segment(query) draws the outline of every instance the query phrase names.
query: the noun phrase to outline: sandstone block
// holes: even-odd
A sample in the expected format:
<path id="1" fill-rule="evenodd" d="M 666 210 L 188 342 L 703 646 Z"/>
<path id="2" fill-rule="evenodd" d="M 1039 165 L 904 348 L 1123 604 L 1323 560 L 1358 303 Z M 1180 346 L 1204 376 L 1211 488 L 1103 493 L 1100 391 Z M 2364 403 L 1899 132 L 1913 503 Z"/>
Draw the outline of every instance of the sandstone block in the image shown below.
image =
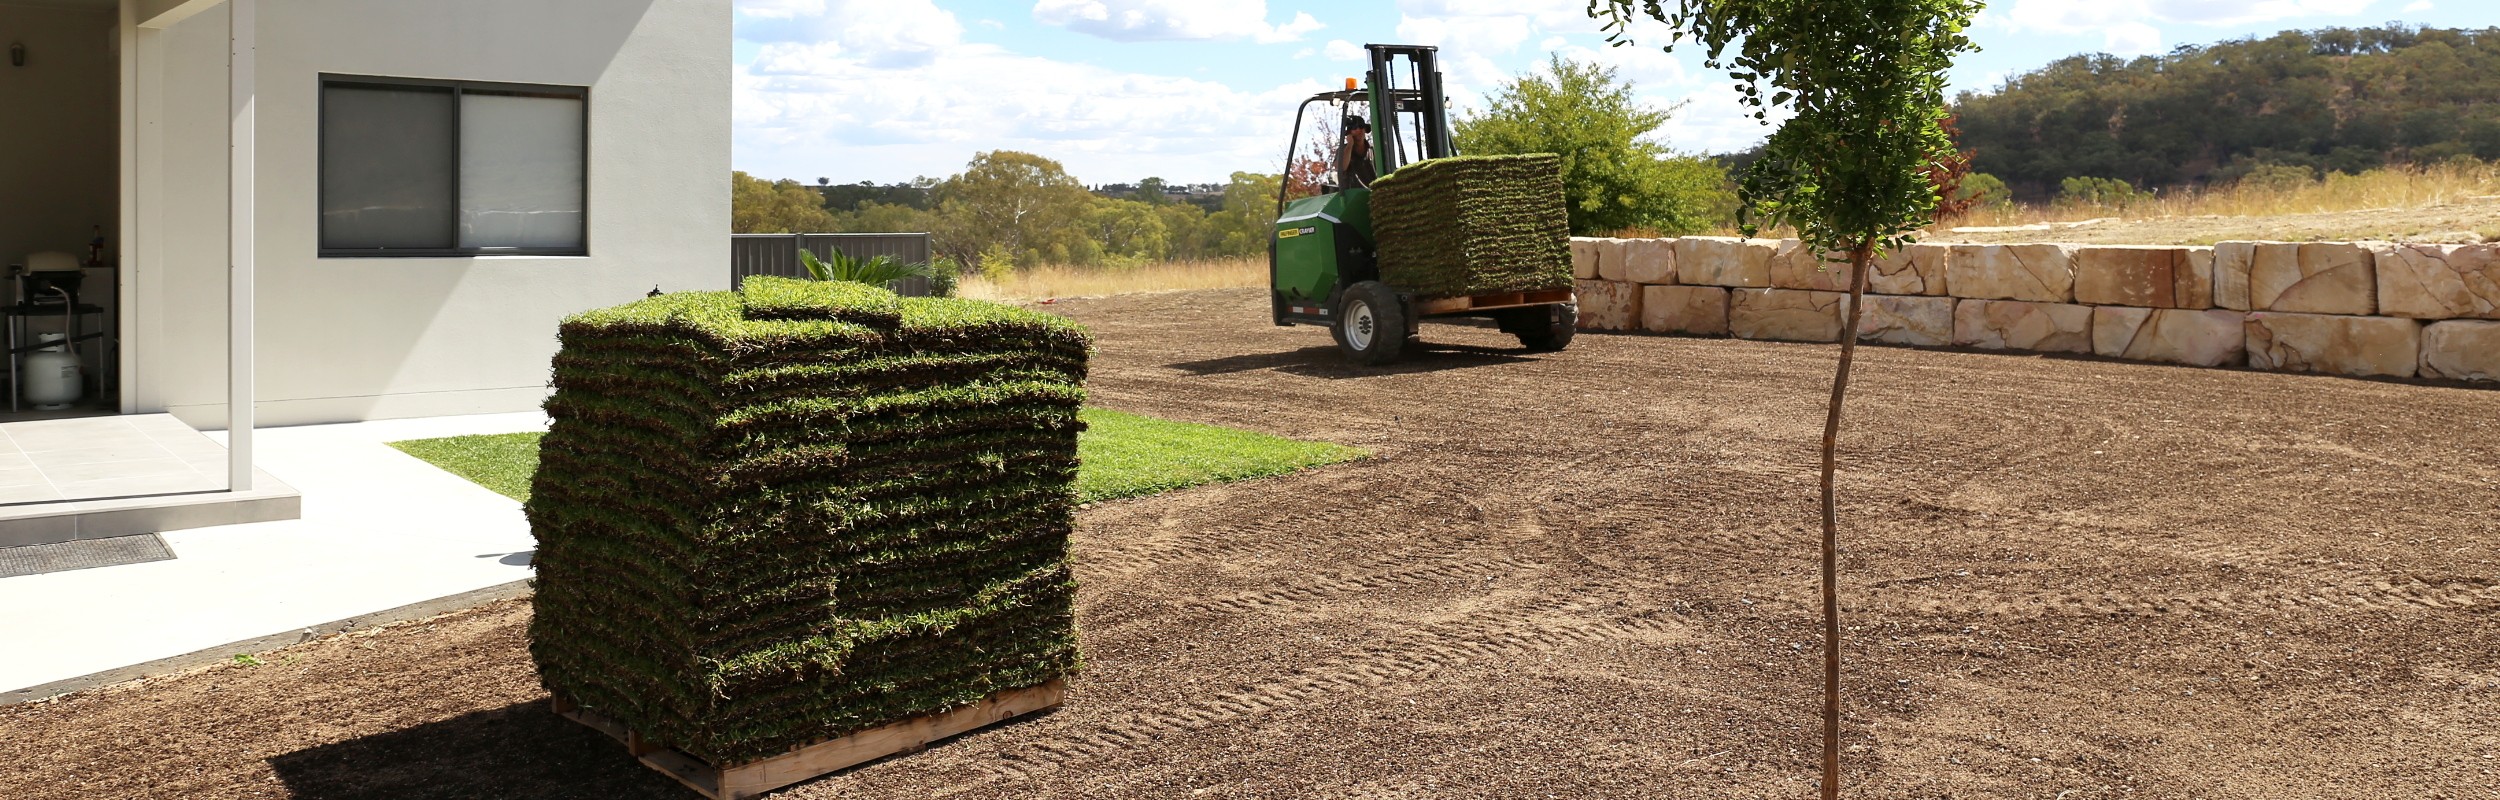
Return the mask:
<path id="1" fill-rule="evenodd" d="M 1584 330 L 1627 331 L 1638 329 L 1641 319 L 1642 287 L 1634 284 L 1612 281 L 1584 281 L 1576 282 L 1579 327 Z"/>
<path id="2" fill-rule="evenodd" d="M 2364 246 L 2348 243 L 2257 244 L 2250 264 L 2249 281 L 2251 310 L 2324 314 L 2369 315 L 2377 312 L 2374 260 Z"/>
<path id="3" fill-rule="evenodd" d="M 1728 316 L 1730 332 L 1739 338 L 1765 340 L 1811 342 L 1838 342 L 1843 323 L 1842 313 L 1847 301 L 1846 293 L 1777 289 L 1739 289 L 1731 292 Z"/>
<path id="4" fill-rule="evenodd" d="M 2500 322 L 2459 320 L 2433 323 L 2424 329 L 2419 375 L 2426 378 L 2483 381 L 2500 381 Z"/>
<path id="5" fill-rule="evenodd" d="M 2420 319 L 2500 319 L 2500 245 L 2482 244 L 2474 245 L 2392 245 L 2375 248 L 2379 314 Z"/>
<path id="6" fill-rule="evenodd" d="M 2246 363 L 2246 313 L 2229 310 L 2192 310 L 2136 308 L 2105 306 L 2093 309 L 2092 332 L 2095 353 L 2106 357 L 2205 366 L 2234 366 Z"/>
<path id="7" fill-rule="evenodd" d="M 2419 367 L 2423 325 L 2410 319 L 2267 312 L 2250 313 L 2245 325 L 2250 366 L 2257 369 L 2314 372 L 2358 376 L 2413 376 Z"/>
<path id="8" fill-rule="evenodd" d="M 1770 262 L 1769 277 L 1771 287 L 1776 288 L 1821 291 L 1846 292 L 1850 290 L 1851 266 L 1846 260 L 1847 254 L 1818 253 L 1806 247 L 1798 239 L 1779 240 Z M 1835 256 L 1844 260 L 1831 261 Z"/>
<path id="9" fill-rule="evenodd" d="M 1732 287 L 1770 287 L 1769 262 L 1778 249 L 1775 240 L 1722 237 L 1682 237 L 1674 241 L 1674 256 L 1681 284 Z"/>
<path id="10" fill-rule="evenodd" d="M 2174 298 L 2179 309 L 2200 310 L 2216 308 L 2215 266 L 2216 262 L 2215 249 L 2211 247 L 2193 247 L 2185 249 L 2187 270 L 2179 275 L 2174 290 Z"/>
<path id="11" fill-rule="evenodd" d="M 1575 237 L 1570 240 L 1570 251 L 1572 258 L 1575 278 L 1579 280 L 1594 280 L 1599 278 L 1597 238 Z"/>
<path id="12" fill-rule="evenodd" d="M 2212 304 L 2211 249 L 2204 248 L 2117 246 L 2089 246 L 2076 251 L 2074 292 L 2078 303 L 2145 308 L 2210 308 Z"/>
<path id="13" fill-rule="evenodd" d="M 1610 238 L 1597 240 L 1598 276 L 1600 280 L 1624 282 L 1629 280 L 1628 240 Z"/>
<path id="14" fill-rule="evenodd" d="M 1948 284 L 1955 296 L 1974 299 L 2003 299 L 2047 303 L 2071 303 L 2074 299 L 2074 246 L 2055 244 L 2028 244 L 2024 245 L 1956 245 L 1947 266 Z"/>
<path id="15" fill-rule="evenodd" d="M 1729 290 L 1717 287 L 1702 287 L 1654 285 L 1644 287 L 1641 309 L 1642 329 L 1650 332 L 1701 335 L 1727 335 L 1729 331 Z"/>
<path id="16" fill-rule="evenodd" d="M 1950 245 L 1930 244 L 1915 244 L 1890 252 L 1870 265 L 1869 292 L 1891 295 L 1949 296 L 1946 270 L 1952 249 Z"/>
<path id="17" fill-rule="evenodd" d="M 2450 380 L 2500 380 L 2500 322 L 2484 322 L 2480 320 L 2448 320 L 2448 322 L 2432 322 L 2423 329 L 2423 377 L 2446 377 Z"/>
<path id="18" fill-rule="evenodd" d="M 1669 285 L 1679 283 L 1672 239 L 1637 239 L 1625 241 L 1624 250 L 1625 261 L 1624 280 L 1640 284 Z"/>
<path id="19" fill-rule="evenodd" d="M 2093 351 L 2091 331 L 2093 312 L 2088 306 L 1997 300 L 1962 300 L 1956 306 L 1953 341 L 1955 345 L 1986 349 L 2086 353 Z"/>
<path id="20" fill-rule="evenodd" d="M 2250 309 L 2250 294 L 2249 280 L 2256 247 L 2264 242 L 2221 242 L 2214 247 L 2213 282 L 2214 305 L 2220 308 L 2245 311 Z"/>
<path id="21" fill-rule="evenodd" d="M 1916 297 L 1867 295 L 1858 328 L 1861 338 L 1867 341 L 1914 346 L 1946 346 L 1953 342 L 1956 300 L 1948 297 Z"/>

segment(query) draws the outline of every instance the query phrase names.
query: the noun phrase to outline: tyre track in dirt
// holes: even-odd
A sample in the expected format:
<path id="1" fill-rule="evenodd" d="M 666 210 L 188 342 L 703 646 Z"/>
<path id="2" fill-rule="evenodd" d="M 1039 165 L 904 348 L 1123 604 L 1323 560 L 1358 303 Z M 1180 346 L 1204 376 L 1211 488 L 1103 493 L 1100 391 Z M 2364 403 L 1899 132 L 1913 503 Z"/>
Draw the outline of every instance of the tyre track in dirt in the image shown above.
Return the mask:
<path id="1" fill-rule="evenodd" d="M 1935 617 L 1990 617 L 2032 619 L 2055 617 L 2253 616 L 2309 613 L 2475 611 L 2500 607 L 2500 581 L 2460 581 L 2437 584 L 2415 581 L 2400 584 L 2384 580 L 2284 589 L 2266 589 L 2247 592 L 2168 593 L 2027 591 L 2012 592 L 1988 589 L 1955 589 L 1949 592 L 1868 590 L 1852 611 L 1903 612 Z"/>
<path id="2" fill-rule="evenodd" d="M 1554 620 L 1552 616 L 1575 616 L 1620 603 L 1582 598 L 1550 598 L 1481 612 L 1420 627 L 1258 683 L 1255 687 L 1191 701 L 1179 709 L 1143 708 L 1130 713 L 1110 712 L 1117 721 L 1073 730 L 1049 731 L 1049 738 L 1021 750 L 1005 750 L 997 760 L 983 762 L 989 780 L 1026 781 L 1041 773 L 1119 756 L 1169 736 L 1202 732 L 1265 715 L 1287 713 L 1332 702 L 1393 683 L 1414 681 L 1457 666 L 1490 664 L 1579 645 L 1629 639 L 1652 643 L 1678 640 L 1689 633 L 1684 624 L 1650 615 Z"/>

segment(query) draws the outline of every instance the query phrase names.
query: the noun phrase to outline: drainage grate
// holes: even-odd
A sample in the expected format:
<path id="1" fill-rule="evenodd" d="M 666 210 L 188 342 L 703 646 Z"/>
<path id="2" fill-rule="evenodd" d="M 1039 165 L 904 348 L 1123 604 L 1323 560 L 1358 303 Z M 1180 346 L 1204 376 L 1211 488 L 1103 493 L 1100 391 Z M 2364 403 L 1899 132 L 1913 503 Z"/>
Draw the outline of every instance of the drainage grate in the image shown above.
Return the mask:
<path id="1" fill-rule="evenodd" d="M 169 560 L 176 558 L 159 535 L 150 534 L 52 544 L 0 548 L 0 578 L 4 578 Z"/>

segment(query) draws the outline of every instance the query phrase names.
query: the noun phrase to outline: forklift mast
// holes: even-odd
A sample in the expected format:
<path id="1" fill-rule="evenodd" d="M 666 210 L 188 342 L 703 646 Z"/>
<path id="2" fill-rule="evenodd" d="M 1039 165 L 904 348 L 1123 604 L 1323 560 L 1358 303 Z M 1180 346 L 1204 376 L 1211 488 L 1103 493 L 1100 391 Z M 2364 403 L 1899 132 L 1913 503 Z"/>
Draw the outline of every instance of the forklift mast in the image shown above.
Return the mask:
<path id="1" fill-rule="evenodd" d="M 1385 177 L 1406 164 L 1456 155 L 1451 139 L 1445 96 L 1435 46 L 1367 44 L 1371 67 L 1367 76 L 1373 141 L 1374 178 Z"/>

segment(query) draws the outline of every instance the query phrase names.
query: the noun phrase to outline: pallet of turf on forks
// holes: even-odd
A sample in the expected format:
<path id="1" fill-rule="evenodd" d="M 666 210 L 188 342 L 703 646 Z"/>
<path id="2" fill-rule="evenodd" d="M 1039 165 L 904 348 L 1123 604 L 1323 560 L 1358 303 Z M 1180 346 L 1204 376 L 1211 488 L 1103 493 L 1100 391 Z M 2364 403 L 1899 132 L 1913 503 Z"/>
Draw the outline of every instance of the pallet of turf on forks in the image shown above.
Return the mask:
<path id="1" fill-rule="evenodd" d="M 1060 317 L 975 301 L 905 298 L 861 284 L 750 278 L 741 291 L 678 293 L 580 315 L 562 324 L 546 435 L 527 513 L 539 545 L 531 652 L 558 711 L 623 739 L 636 757 L 713 798 L 744 798 L 1060 703 L 1062 680 L 1078 666 L 1067 544 L 1089 338 Z"/>
<path id="2" fill-rule="evenodd" d="M 1566 290 L 1575 285 L 1569 250 L 1568 210 L 1559 156 L 1547 154 L 1454 157 L 1428 160 L 1403 167 L 1374 184 L 1369 206 L 1378 245 L 1376 257 L 1382 281 L 1427 299 Z"/>

